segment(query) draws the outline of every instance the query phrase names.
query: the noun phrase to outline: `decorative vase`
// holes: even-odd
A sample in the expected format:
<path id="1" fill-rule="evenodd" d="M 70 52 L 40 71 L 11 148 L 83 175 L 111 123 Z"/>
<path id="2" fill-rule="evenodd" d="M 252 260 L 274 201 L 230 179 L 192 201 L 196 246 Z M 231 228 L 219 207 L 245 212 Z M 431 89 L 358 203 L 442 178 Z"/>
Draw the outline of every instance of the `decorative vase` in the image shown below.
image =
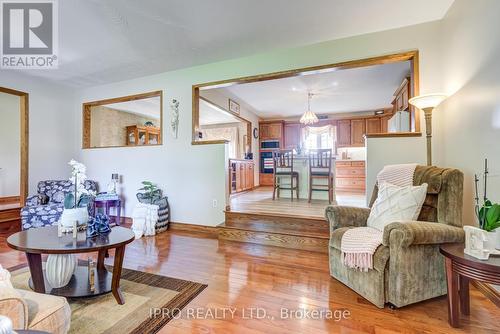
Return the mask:
<path id="1" fill-rule="evenodd" d="M 64 286 L 68 284 L 71 278 L 74 273 L 76 268 L 77 262 L 76 256 L 73 254 L 50 254 L 47 259 L 46 266 L 46 277 L 49 284 L 54 288 L 59 288 Z"/>
<path id="2" fill-rule="evenodd" d="M 496 235 L 496 249 L 499 250 L 500 250 L 500 228 L 496 228 L 498 229 L 495 229 Z"/>
<path id="3" fill-rule="evenodd" d="M 61 226 L 65 228 L 72 228 L 73 226 L 73 222 L 76 221 L 78 226 L 86 224 L 89 220 L 88 210 L 87 207 L 80 207 L 78 208 L 68 209 L 64 209 L 60 218 Z"/>
<path id="4" fill-rule="evenodd" d="M 490 253 L 495 250 L 495 249 L 497 245 L 497 233 L 496 231 L 493 231 L 489 232 L 485 232 L 486 238 L 484 242 L 484 249 L 489 251 Z"/>

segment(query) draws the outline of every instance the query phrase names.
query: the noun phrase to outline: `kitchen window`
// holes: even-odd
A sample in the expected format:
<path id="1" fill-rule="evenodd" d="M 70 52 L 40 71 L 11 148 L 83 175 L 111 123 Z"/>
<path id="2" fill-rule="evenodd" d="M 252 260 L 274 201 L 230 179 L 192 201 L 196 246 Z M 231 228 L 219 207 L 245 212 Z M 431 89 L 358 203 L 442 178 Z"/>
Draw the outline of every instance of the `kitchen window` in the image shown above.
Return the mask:
<path id="1" fill-rule="evenodd" d="M 330 124 L 326 126 L 318 127 L 307 127 L 303 128 L 303 140 L 304 146 L 306 150 L 317 149 L 332 149 L 335 147 L 336 133 L 336 128 Z"/>

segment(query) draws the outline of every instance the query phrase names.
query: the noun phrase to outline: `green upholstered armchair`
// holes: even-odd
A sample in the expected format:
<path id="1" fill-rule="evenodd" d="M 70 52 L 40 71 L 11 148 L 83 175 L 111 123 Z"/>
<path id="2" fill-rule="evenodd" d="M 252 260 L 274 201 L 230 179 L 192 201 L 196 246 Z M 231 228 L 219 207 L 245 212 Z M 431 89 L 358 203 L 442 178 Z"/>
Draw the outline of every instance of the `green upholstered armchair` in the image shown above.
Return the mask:
<path id="1" fill-rule="evenodd" d="M 457 169 L 441 168 L 430 166 L 416 166 L 413 185 L 428 184 L 427 196 L 417 221 L 401 223 L 395 222 L 386 226 L 383 236 L 383 244 L 378 247 L 373 258 L 373 268 L 365 272 L 354 270 L 343 265 L 341 261 L 341 238 L 348 229 L 359 226 L 365 226 L 371 209 L 340 206 L 328 206 L 325 213 L 330 225 L 329 259 L 331 275 L 355 291 L 380 308 L 387 303 L 400 307 L 442 295 L 447 293 L 444 259 L 439 252 L 439 244 L 461 242 L 465 239 L 462 224 L 463 173 Z M 370 203 L 370 208 L 378 195 L 378 188 L 376 185 Z"/>

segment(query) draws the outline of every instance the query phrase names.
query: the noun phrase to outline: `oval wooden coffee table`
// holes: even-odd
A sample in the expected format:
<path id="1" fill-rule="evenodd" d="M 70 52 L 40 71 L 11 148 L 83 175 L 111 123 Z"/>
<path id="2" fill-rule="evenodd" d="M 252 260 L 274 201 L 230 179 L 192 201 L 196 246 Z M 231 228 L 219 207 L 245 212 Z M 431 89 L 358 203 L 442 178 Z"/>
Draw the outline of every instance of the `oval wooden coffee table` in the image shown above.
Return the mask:
<path id="1" fill-rule="evenodd" d="M 464 243 L 459 244 L 447 244 L 440 246 L 440 252 L 445 256 L 448 296 L 448 308 L 449 324 L 453 327 L 459 327 L 460 323 L 459 308 L 463 315 L 470 315 L 469 284 L 470 279 L 492 284 L 500 284 L 500 258 L 496 256 L 490 256 L 488 260 L 480 260 L 464 253 Z"/>
<path id="2" fill-rule="evenodd" d="M 125 249 L 126 245 L 134 240 L 134 233 L 129 229 L 117 226 L 112 228 L 110 233 L 87 239 L 85 231 L 77 232 L 77 239 L 73 238 L 71 233 L 58 237 L 57 226 L 48 226 L 50 227 L 35 228 L 15 233 L 7 238 L 7 244 L 12 248 L 26 253 L 31 276 L 29 284 L 35 292 L 52 294 L 67 297 L 87 297 L 112 292 L 118 304 L 125 304 L 119 286 Z M 68 285 L 60 288 L 52 288 L 46 279 L 42 264 L 41 254 L 64 254 L 85 253 L 98 252 L 98 259 L 95 274 L 95 287 L 92 292 L 89 284 L 88 265 L 78 265 Z M 104 266 L 105 251 L 115 248 L 115 255 L 112 275 Z"/>

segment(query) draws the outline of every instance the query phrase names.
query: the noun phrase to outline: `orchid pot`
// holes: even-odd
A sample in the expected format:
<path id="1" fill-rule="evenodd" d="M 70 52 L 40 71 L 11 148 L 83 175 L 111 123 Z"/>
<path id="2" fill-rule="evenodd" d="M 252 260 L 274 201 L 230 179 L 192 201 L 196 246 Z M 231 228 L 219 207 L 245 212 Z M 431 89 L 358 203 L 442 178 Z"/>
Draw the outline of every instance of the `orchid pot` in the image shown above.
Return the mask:
<path id="1" fill-rule="evenodd" d="M 78 207 L 76 208 L 68 209 L 64 209 L 61 216 L 60 221 L 61 226 L 67 228 L 73 228 L 73 222 L 77 221 L 77 226 L 79 226 L 87 224 L 89 220 L 89 216 L 87 207 Z"/>

